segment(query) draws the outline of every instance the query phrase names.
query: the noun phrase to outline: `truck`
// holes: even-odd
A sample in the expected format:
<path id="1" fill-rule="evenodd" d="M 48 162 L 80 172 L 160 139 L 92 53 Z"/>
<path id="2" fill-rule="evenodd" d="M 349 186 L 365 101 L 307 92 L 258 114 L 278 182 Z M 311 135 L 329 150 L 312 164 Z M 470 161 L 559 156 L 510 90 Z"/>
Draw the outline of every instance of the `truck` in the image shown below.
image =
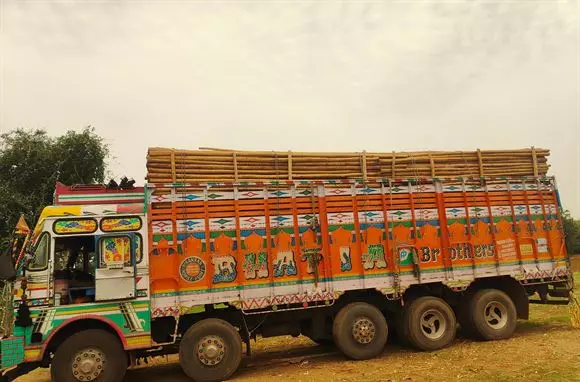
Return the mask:
<path id="1" fill-rule="evenodd" d="M 394 335 L 411 346 L 429 352 L 452 344 L 459 325 L 470 337 L 482 340 L 503 340 L 513 335 L 517 319 L 528 319 L 530 302 L 565 304 L 573 285 L 569 258 L 566 252 L 560 204 L 555 178 L 550 176 L 442 177 L 153 183 L 140 187 L 111 187 L 104 185 L 56 185 L 53 205 L 44 208 L 28 240 L 17 276 L 1 280 L 0 373 L 7 381 L 39 367 L 49 367 L 53 382 L 121 381 L 128 368 L 149 357 L 178 353 L 182 370 L 194 381 L 219 381 L 232 377 L 245 357 L 251 356 L 252 340 L 283 335 L 306 336 L 316 343 L 333 345 L 347 358 L 361 361 L 381 355 L 389 336 Z"/>

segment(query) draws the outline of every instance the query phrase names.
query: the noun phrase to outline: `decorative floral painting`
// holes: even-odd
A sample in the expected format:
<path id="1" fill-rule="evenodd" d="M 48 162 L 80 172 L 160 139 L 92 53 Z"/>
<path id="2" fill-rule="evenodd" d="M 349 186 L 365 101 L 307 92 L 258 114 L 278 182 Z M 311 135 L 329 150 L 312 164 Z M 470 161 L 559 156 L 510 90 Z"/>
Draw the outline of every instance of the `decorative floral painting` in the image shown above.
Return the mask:
<path id="1" fill-rule="evenodd" d="M 69 219 L 65 220 L 59 220 L 54 223 L 53 229 L 56 234 L 68 234 L 89 233 L 94 233 L 97 229 L 97 222 L 92 219 Z"/>
<path id="2" fill-rule="evenodd" d="M 102 231 L 107 232 L 134 231 L 140 229 L 142 224 L 140 217 L 123 217 L 121 218 L 106 218 L 101 221 L 101 227 Z"/>
<path id="3" fill-rule="evenodd" d="M 121 236 L 117 237 L 106 237 L 101 240 L 102 250 L 101 255 L 102 263 L 108 267 L 122 266 L 124 263 L 130 264 L 131 254 L 131 242 L 129 236 Z"/>

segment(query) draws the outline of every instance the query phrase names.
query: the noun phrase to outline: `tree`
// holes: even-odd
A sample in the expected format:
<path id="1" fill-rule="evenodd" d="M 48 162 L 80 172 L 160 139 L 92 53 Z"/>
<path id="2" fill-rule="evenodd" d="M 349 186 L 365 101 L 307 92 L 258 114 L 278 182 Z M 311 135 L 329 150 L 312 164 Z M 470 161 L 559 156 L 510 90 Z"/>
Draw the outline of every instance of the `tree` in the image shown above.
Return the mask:
<path id="1" fill-rule="evenodd" d="M 81 132 L 69 131 L 60 137 L 51 137 L 43 130 L 27 130 L 19 129 L 0 135 L 0 239 L 9 236 L 20 214 L 24 214 L 30 224 L 34 224 L 44 206 L 52 204 L 54 189 L 57 180 L 66 184 L 85 183 L 103 183 L 109 150 L 101 137 L 97 135 L 93 127 L 86 127 Z"/>
<path id="2" fill-rule="evenodd" d="M 564 211 L 562 215 L 563 222 L 563 226 L 566 237 L 566 242 L 567 252 L 570 254 L 580 254 L 580 220 L 574 220 L 569 211 Z"/>

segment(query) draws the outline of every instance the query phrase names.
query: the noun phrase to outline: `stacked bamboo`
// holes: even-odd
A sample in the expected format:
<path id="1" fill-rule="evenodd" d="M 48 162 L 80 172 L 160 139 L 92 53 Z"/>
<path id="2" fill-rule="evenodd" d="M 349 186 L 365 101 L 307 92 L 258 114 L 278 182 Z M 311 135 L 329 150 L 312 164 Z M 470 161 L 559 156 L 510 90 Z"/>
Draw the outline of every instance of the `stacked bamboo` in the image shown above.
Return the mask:
<path id="1" fill-rule="evenodd" d="M 189 182 L 209 182 L 297 180 L 400 178 L 441 177 L 458 177 L 541 176 L 546 175 L 549 167 L 547 160 L 549 150 L 533 148 L 529 149 L 508 150 L 436 151 L 376 153 L 365 152 L 353 153 L 339 153 L 240 151 L 218 149 L 178 150 L 162 148 L 149 148 L 147 160 L 147 181 L 152 183 Z"/>

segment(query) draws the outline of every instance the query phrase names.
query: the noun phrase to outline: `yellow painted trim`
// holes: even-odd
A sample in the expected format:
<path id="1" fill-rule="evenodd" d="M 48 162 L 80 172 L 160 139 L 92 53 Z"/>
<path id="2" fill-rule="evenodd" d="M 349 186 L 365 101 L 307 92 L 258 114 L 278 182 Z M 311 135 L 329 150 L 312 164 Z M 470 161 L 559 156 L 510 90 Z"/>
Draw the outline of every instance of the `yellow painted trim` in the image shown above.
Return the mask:
<path id="1" fill-rule="evenodd" d="M 28 361 L 34 361 L 38 359 L 41 355 L 42 348 L 36 348 L 26 349 L 25 347 L 24 356 L 25 360 Z"/>
<path id="2" fill-rule="evenodd" d="M 82 207 L 77 205 L 77 206 L 71 205 L 73 206 L 48 206 L 44 208 L 38 221 L 51 217 L 74 216 L 82 216 Z"/>
<path id="3" fill-rule="evenodd" d="M 64 316 L 77 314 L 90 313 L 94 313 L 103 312 L 103 313 L 120 311 L 119 307 L 112 307 L 106 308 L 100 307 L 97 307 L 93 308 L 87 308 L 75 310 L 64 310 L 58 311 L 56 312 L 56 316 Z"/>
<path id="4" fill-rule="evenodd" d="M 127 337 L 126 338 L 127 347 L 141 347 L 150 346 L 152 342 L 149 334 L 145 335 L 143 335 Z"/>
<path id="5" fill-rule="evenodd" d="M 57 310 L 56 316 L 63 316 L 75 314 L 92 313 L 96 313 L 100 312 L 105 313 L 115 312 L 119 312 L 120 310 L 119 306 L 103 307 L 97 307 L 91 308 L 86 305 L 83 305 L 83 308 L 79 309 L 69 310 Z M 149 303 L 139 303 L 137 304 L 133 304 L 134 308 L 138 309 L 141 308 L 147 308 Z M 72 306 L 70 305 L 65 305 L 65 307 Z"/>

